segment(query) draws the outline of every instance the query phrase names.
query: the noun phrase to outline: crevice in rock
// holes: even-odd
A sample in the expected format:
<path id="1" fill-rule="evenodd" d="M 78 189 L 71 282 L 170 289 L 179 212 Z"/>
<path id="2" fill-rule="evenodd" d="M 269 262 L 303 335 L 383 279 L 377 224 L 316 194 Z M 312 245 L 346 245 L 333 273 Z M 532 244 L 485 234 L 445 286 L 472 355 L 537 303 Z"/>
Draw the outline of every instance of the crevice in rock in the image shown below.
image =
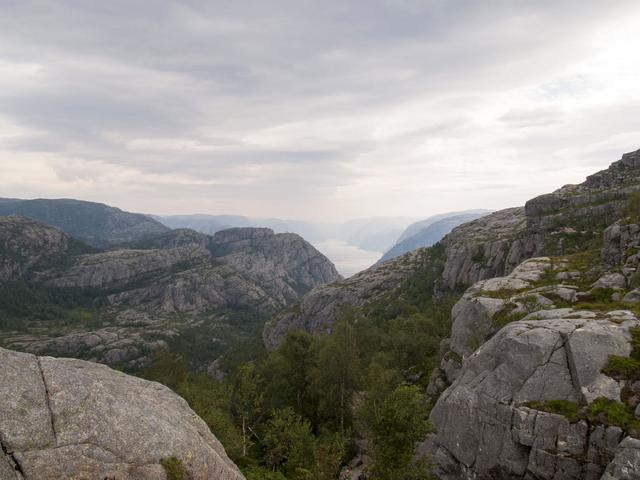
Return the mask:
<path id="1" fill-rule="evenodd" d="M 3 454 L 12 462 L 14 470 L 19 473 L 22 478 L 26 479 L 24 472 L 20 463 L 15 456 L 13 452 L 10 452 L 1 435 L 0 436 L 0 447 Z"/>
<path id="2" fill-rule="evenodd" d="M 41 364 L 40 357 L 36 357 L 38 367 L 40 372 L 44 387 L 45 391 L 45 400 L 48 411 L 49 411 L 51 428 L 54 440 L 54 445 L 57 445 L 58 441 L 57 440 L 57 435 L 55 427 L 54 415 L 51 407 L 50 398 L 50 394 L 47 382 L 45 378 L 44 372 Z"/>
<path id="3" fill-rule="evenodd" d="M 581 390 L 578 380 L 579 376 L 578 377 L 577 369 L 573 360 L 573 354 L 571 350 L 570 342 L 570 338 L 571 334 L 562 334 L 564 341 L 566 358 L 569 372 L 573 388 L 576 393 L 576 397 L 582 405 L 586 405 L 587 402 Z"/>

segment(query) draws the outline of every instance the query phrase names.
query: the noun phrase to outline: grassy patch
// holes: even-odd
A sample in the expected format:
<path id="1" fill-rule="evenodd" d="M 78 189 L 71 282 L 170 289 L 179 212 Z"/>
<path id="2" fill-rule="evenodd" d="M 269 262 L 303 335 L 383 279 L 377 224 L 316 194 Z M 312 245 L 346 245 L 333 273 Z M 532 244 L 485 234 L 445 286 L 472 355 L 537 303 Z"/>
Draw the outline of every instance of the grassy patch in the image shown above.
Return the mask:
<path id="1" fill-rule="evenodd" d="M 529 402 L 524 405 L 528 407 L 537 410 L 561 415 L 567 418 L 572 423 L 579 421 L 581 418 L 581 406 L 577 403 L 564 400 L 549 400 L 542 402 Z"/>
<path id="2" fill-rule="evenodd" d="M 634 409 L 626 404 L 608 399 L 603 397 L 597 399 L 589 406 L 587 411 L 589 420 L 595 423 L 617 426 L 628 432 L 633 431 L 638 431 L 640 428 L 640 422 L 634 417 Z"/>
<path id="3" fill-rule="evenodd" d="M 509 323 L 520 320 L 525 317 L 528 313 L 524 311 L 517 311 L 518 305 L 514 303 L 509 302 L 498 312 L 493 316 L 492 320 L 492 324 L 497 328 L 501 328 Z"/>
<path id="4" fill-rule="evenodd" d="M 167 476 L 167 480 L 190 480 L 191 476 L 185 468 L 181 460 L 175 457 L 172 457 L 161 460 L 160 462 L 165 471 Z"/>
<path id="5" fill-rule="evenodd" d="M 640 378 L 640 361 L 632 358 L 613 355 L 608 356 L 608 362 L 602 371 L 604 373 L 609 376 L 618 380 L 636 380 Z"/>
<path id="6" fill-rule="evenodd" d="M 631 381 L 640 379 L 640 327 L 635 327 L 630 329 L 631 337 L 631 344 L 632 350 L 629 357 L 609 355 L 607 365 L 603 368 L 602 372 L 609 376 L 618 380 L 624 380 Z"/>

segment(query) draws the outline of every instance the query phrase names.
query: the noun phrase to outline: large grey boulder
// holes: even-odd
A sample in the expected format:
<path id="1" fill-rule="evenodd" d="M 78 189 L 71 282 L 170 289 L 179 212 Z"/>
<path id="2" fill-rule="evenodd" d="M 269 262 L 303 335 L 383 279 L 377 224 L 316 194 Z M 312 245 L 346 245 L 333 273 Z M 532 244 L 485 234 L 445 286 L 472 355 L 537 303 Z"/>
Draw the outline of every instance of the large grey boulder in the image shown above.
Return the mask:
<path id="1" fill-rule="evenodd" d="M 0 479 L 92 480 L 96 479 L 139 480 L 166 479 L 161 460 L 174 457 L 182 461 L 194 480 L 216 479 L 225 480 L 242 480 L 243 476 L 228 457 L 219 441 L 213 436 L 204 422 L 190 409 L 185 401 L 162 385 L 133 377 L 101 365 L 79 360 L 42 357 L 0 349 L 0 438 L 2 445 L 0 456 Z"/>
<path id="2" fill-rule="evenodd" d="M 626 437 L 618 446 L 614 459 L 608 466 L 601 480 L 637 480 L 640 476 L 640 440 L 630 437 Z"/>
<path id="3" fill-rule="evenodd" d="M 466 359 L 456 380 L 440 397 L 431 414 L 431 419 L 437 430 L 435 459 L 438 463 L 437 471 L 441 478 L 461 479 L 488 476 L 502 471 L 507 478 L 566 479 L 600 478 L 623 434 L 617 427 L 591 432 L 582 423 L 572 424 L 564 417 L 527 408 L 526 403 L 563 400 L 584 405 L 601 396 L 620 401 L 621 385 L 615 380 L 601 373 L 610 355 L 628 356 L 631 350 L 629 329 L 640 324 L 631 312 L 613 312 L 601 315 L 568 309 L 540 311 L 523 320 L 509 324 Z"/>

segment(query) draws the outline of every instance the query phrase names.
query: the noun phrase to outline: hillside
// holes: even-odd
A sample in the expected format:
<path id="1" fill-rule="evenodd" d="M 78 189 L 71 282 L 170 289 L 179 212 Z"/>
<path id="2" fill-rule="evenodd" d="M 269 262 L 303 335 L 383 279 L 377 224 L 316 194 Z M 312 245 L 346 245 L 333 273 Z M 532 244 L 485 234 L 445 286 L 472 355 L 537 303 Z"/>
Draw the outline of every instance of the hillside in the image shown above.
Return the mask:
<path id="1" fill-rule="evenodd" d="M 353 347 L 355 351 L 370 350 L 366 343 L 380 342 L 370 364 L 405 365 L 400 372 L 407 382 L 424 386 L 429 397 L 424 412 L 429 415 L 436 433 L 430 434 L 419 450 L 438 480 L 460 480 L 472 478 L 547 479 L 634 479 L 640 468 L 640 403 L 638 351 L 640 286 L 638 280 L 640 224 L 640 151 L 626 154 L 607 169 L 590 176 L 581 185 L 567 185 L 552 193 L 530 200 L 525 206 L 499 211 L 457 227 L 436 246 L 405 254 L 347 280 L 315 288 L 296 305 L 274 317 L 264 328 L 264 343 L 273 350 L 290 342 L 288 334 L 297 330 L 312 333 L 322 345 L 350 322 L 364 339 Z M 408 348 L 418 348 L 418 331 L 406 336 L 410 322 L 430 321 L 432 341 L 424 340 L 423 354 L 407 363 L 387 360 L 396 356 L 398 342 Z M 441 336 L 441 328 L 449 328 L 441 313 L 452 301 L 450 334 Z M 365 458 L 372 453 L 363 446 L 359 456 Z M 437 358 L 440 367 L 431 370 L 429 363 Z M 366 390 L 365 397 L 376 396 L 375 390 Z M 433 341 L 440 342 L 439 352 L 433 350 Z"/>
<path id="2" fill-rule="evenodd" d="M 336 270 L 326 258 L 296 234 L 275 234 L 269 229 L 231 229 L 209 236 L 185 230 L 167 232 L 138 244 L 138 248 L 97 252 L 57 229 L 23 217 L 0 217 L 0 270 L 2 277 L 0 284 L 0 343 L 11 348 L 36 353 L 80 357 L 115 365 L 134 367 L 144 364 L 155 349 L 166 346 L 183 351 L 200 366 L 212 361 L 237 340 L 249 336 L 261 326 L 267 316 L 293 303 L 314 286 L 339 279 Z"/>
<path id="3" fill-rule="evenodd" d="M 149 216 L 127 212 L 104 204 L 70 199 L 37 199 L 31 200 L 9 199 L 0 199 L 0 216 L 18 215 L 34 219 L 46 224 L 58 227 L 71 236 L 89 245 L 103 249 L 129 244 L 170 230 Z"/>
<path id="4" fill-rule="evenodd" d="M 415 223 L 409 226 L 401 236 L 395 245 L 382 256 L 379 262 L 383 262 L 419 248 L 432 246 L 439 241 L 454 228 L 460 225 L 481 217 L 489 213 L 488 211 L 480 213 L 467 213 L 449 216 L 433 221 L 429 220 Z"/>

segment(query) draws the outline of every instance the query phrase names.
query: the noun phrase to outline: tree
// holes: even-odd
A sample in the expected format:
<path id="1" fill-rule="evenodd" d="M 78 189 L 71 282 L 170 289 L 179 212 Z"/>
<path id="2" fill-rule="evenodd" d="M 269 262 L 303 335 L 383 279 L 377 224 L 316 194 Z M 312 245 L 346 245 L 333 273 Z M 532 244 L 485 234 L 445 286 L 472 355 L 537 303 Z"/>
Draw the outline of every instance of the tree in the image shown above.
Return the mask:
<path id="1" fill-rule="evenodd" d="M 313 465 L 314 455 L 314 440 L 309 422 L 294 412 L 293 408 L 275 409 L 264 428 L 263 443 L 265 450 L 265 462 L 275 471 L 283 468 L 288 476 L 304 476 L 302 472 L 308 472 Z"/>
<path id="2" fill-rule="evenodd" d="M 426 408 L 424 396 L 416 386 L 401 384 L 387 398 L 370 426 L 373 434 L 373 442 L 375 462 L 373 468 L 373 477 L 378 480 L 403 480 L 407 478 L 428 478 L 428 473 L 417 468 L 412 468 L 411 462 L 414 456 L 416 444 L 425 437 L 429 430 L 429 423 L 426 417 Z"/>
<path id="3" fill-rule="evenodd" d="M 354 392 L 358 386 L 360 374 L 360 363 L 357 340 L 353 326 L 345 320 L 335 324 L 333 334 L 325 339 L 319 346 L 316 356 L 316 364 L 311 373 L 314 390 L 318 398 L 318 412 L 329 420 L 333 420 L 340 432 L 344 435 L 348 417 L 350 417 L 350 408 Z"/>
<path id="4" fill-rule="evenodd" d="M 305 416 L 312 416 L 315 408 L 310 399 L 309 384 L 309 372 L 313 364 L 313 340 L 311 336 L 303 332 L 298 331 L 290 333 L 278 351 L 271 353 L 262 366 L 262 371 L 267 379 L 266 394 L 266 405 L 271 408 L 282 408 L 290 406 L 298 413 Z"/>
<path id="5" fill-rule="evenodd" d="M 249 444 L 248 430 L 252 430 L 251 425 L 258 416 L 260 412 L 263 398 L 261 390 L 262 379 L 253 363 L 247 363 L 238 367 L 233 383 L 232 396 L 232 404 L 234 413 L 241 423 L 242 435 L 242 457 L 246 456 Z"/>
<path id="6" fill-rule="evenodd" d="M 185 382 L 188 378 L 189 372 L 187 363 L 181 355 L 173 353 L 165 348 L 162 348 L 155 351 L 153 354 L 151 363 L 148 368 L 143 371 L 141 375 L 144 378 L 162 383 L 168 387 L 175 391 L 181 383 Z"/>

